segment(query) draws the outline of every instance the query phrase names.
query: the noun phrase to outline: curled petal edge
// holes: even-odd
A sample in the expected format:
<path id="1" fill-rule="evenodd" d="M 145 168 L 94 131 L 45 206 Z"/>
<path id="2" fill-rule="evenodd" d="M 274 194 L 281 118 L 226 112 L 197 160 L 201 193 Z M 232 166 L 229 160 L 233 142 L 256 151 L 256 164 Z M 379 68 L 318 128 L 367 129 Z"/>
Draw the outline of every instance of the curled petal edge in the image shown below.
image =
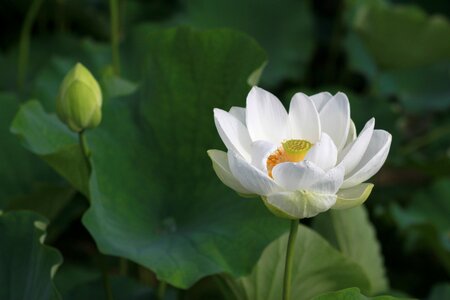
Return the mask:
<path id="1" fill-rule="evenodd" d="M 340 209 L 347 209 L 363 204 L 367 200 L 371 193 L 374 186 L 374 184 L 370 183 L 362 183 L 358 185 L 350 188 L 342 189 L 337 192 L 337 200 L 335 204 L 332 209 L 342 210 Z"/>

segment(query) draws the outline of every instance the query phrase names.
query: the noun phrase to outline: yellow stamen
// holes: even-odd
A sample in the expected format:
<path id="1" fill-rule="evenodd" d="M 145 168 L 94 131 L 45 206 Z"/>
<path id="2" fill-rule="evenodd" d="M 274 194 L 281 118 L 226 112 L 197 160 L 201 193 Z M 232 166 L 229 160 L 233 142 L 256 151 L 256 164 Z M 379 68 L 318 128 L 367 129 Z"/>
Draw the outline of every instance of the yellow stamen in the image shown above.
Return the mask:
<path id="1" fill-rule="evenodd" d="M 272 171 L 275 166 L 280 163 L 287 162 L 297 162 L 302 161 L 312 146 L 312 144 L 305 140 L 288 140 L 283 142 L 281 147 L 280 147 L 269 156 L 266 163 L 267 171 L 269 176 L 272 177 Z"/>

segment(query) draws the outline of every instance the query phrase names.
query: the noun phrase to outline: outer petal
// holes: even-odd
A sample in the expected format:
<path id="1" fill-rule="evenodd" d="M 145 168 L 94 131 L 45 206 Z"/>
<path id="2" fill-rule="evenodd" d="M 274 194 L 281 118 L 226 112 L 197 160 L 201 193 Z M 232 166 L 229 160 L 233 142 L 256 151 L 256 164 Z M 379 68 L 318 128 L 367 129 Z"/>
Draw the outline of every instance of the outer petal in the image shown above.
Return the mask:
<path id="1" fill-rule="evenodd" d="M 321 131 L 320 126 L 320 122 L 318 113 L 315 106 L 313 102 L 309 97 L 302 93 L 296 93 L 293 97 L 290 103 L 289 114 L 290 138 L 293 139 L 303 139 L 313 143 L 317 142 L 319 140 Z"/>
<path id="2" fill-rule="evenodd" d="M 309 191 L 302 190 L 294 192 L 284 192 L 273 194 L 267 197 L 263 197 L 263 200 L 266 206 L 277 216 L 292 219 L 299 219 L 312 217 L 331 208 L 336 203 L 336 195 L 319 194 Z"/>
<path id="3" fill-rule="evenodd" d="M 242 122 L 229 113 L 220 109 L 215 108 L 214 111 L 214 118 L 217 129 L 221 138 L 228 150 L 232 150 L 239 153 L 244 158 L 249 161 L 250 159 L 251 141 L 247 129 Z"/>
<path id="4" fill-rule="evenodd" d="M 332 139 L 337 147 L 338 151 L 342 149 L 346 142 L 350 126 L 350 107 L 348 99 L 346 95 L 340 92 L 339 92 L 323 106 L 319 113 L 322 131 L 328 134 Z"/>
<path id="5" fill-rule="evenodd" d="M 227 154 L 221 150 L 208 150 L 207 152 L 213 164 L 213 168 L 216 174 L 219 178 L 224 184 L 240 194 L 244 194 L 248 195 L 252 193 L 242 186 L 237 179 L 233 176 L 229 167 Z"/>
<path id="6" fill-rule="evenodd" d="M 316 107 L 318 112 L 320 112 L 324 106 L 332 97 L 332 95 L 328 92 L 323 92 L 310 96 L 310 98 L 314 103 Z"/>
<path id="7" fill-rule="evenodd" d="M 259 195 L 267 195 L 276 192 L 280 190 L 279 186 L 267 175 L 246 161 L 236 153 L 230 150 L 228 153 L 228 160 L 231 172 L 233 175 L 240 183 L 243 187 L 252 193 Z"/>
<path id="8" fill-rule="evenodd" d="M 245 125 L 246 125 L 246 109 L 242 107 L 234 106 L 230 108 L 229 113 L 235 117 Z"/>
<path id="9" fill-rule="evenodd" d="M 320 179 L 320 180 L 309 187 L 308 190 L 318 193 L 323 194 L 335 194 L 339 189 L 343 183 L 345 170 L 343 166 L 337 166 L 326 173 L 324 177 Z"/>
<path id="10" fill-rule="evenodd" d="M 392 138 L 391 134 L 383 130 L 374 130 L 372 137 L 367 149 L 358 165 L 355 168 L 351 174 L 347 175 L 341 188 L 345 189 L 359 184 L 365 181 L 377 173 L 384 163 L 386 159 L 389 152 L 390 147 Z"/>
<path id="11" fill-rule="evenodd" d="M 331 209 L 346 209 L 354 207 L 360 205 L 366 201 L 370 194 L 372 190 L 374 185 L 370 183 L 363 183 L 358 185 L 351 188 L 345 189 L 340 190 L 337 194 L 337 200 L 335 204 Z"/>
<path id="12" fill-rule="evenodd" d="M 345 148 L 342 153 L 342 157 L 340 158 L 340 162 L 345 168 L 346 174 L 350 174 L 358 164 L 361 160 L 363 156 L 366 151 L 373 134 L 375 122 L 374 117 L 368 121 L 356 140 Z"/>
<path id="13" fill-rule="evenodd" d="M 281 163 L 275 166 L 272 171 L 273 178 L 278 185 L 290 191 L 296 191 L 302 189 L 308 189 L 312 185 L 322 179 L 323 179 L 326 173 L 320 168 L 311 162 L 307 161 L 303 161 L 298 163 L 290 163 L 292 162 Z"/>
<path id="14" fill-rule="evenodd" d="M 267 141 L 265 141 L 259 140 L 261 141 L 256 141 L 252 143 L 251 150 L 251 164 L 260 170 L 264 173 L 267 174 L 267 157 L 277 149 L 277 145 L 274 144 Z"/>
<path id="15" fill-rule="evenodd" d="M 288 125 L 288 115 L 282 103 L 272 94 L 258 87 L 253 87 L 247 97 L 246 120 L 247 127 L 252 141 L 261 140 L 266 140 L 276 144 L 278 144 L 287 137 Z"/>
<path id="16" fill-rule="evenodd" d="M 355 140 L 357 136 L 356 129 L 356 127 L 353 121 L 354 120 L 350 120 L 350 126 L 349 131 L 345 145 L 345 147 L 344 148 Z"/>
<path id="17" fill-rule="evenodd" d="M 322 133 L 320 141 L 315 144 L 309 151 L 305 157 L 305 160 L 311 161 L 321 168 L 326 171 L 330 169 L 336 165 L 338 152 L 336 147 L 334 143 L 330 137 L 326 133 Z"/>

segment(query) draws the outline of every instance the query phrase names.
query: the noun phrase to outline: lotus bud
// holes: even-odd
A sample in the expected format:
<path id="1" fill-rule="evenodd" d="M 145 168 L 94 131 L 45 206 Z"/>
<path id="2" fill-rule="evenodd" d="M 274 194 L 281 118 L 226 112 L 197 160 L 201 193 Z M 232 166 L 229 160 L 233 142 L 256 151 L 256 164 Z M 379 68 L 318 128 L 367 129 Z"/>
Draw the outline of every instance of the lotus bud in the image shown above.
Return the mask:
<path id="1" fill-rule="evenodd" d="M 97 127 L 101 121 L 101 116 L 102 94 L 98 83 L 89 70 L 79 63 L 77 63 L 73 69 L 71 69 L 65 77 L 61 85 L 57 101 L 57 113 L 60 119 L 73 131 L 80 132 L 86 129 Z"/>

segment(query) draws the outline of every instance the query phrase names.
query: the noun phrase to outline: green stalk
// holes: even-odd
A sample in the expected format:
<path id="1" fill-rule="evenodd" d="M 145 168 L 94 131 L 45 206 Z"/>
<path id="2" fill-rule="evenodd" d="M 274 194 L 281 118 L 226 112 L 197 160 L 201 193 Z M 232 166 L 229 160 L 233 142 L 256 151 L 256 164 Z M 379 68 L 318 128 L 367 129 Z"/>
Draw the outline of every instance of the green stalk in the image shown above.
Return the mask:
<path id="1" fill-rule="evenodd" d="M 119 257 L 119 273 L 124 276 L 127 276 L 128 272 L 128 262 L 126 258 L 121 257 L 120 259 Z"/>
<path id="2" fill-rule="evenodd" d="M 55 18 L 57 27 L 59 31 L 59 32 L 64 33 L 66 28 L 65 15 L 65 0 L 56 0 L 57 6 L 57 7 L 55 10 L 56 13 Z"/>
<path id="3" fill-rule="evenodd" d="M 29 8 L 24 21 L 21 32 L 19 46 L 17 83 L 20 90 L 24 89 L 23 88 L 26 76 L 29 54 L 29 49 L 31 30 L 34 22 L 41 6 L 44 0 L 34 0 Z"/>
<path id="4" fill-rule="evenodd" d="M 85 160 L 88 170 L 89 174 L 91 172 L 91 168 L 89 159 L 90 155 L 90 151 L 88 147 L 84 131 L 80 131 L 78 135 L 79 140 L 79 144 Z"/>
<path id="5" fill-rule="evenodd" d="M 163 300 L 165 298 L 165 294 L 167 286 L 167 283 L 163 281 L 160 281 L 158 286 L 157 295 L 157 299 L 159 300 Z"/>
<path id="6" fill-rule="evenodd" d="M 291 291 L 292 273 L 293 263 L 292 265 L 293 258 L 293 254 L 295 246 L 295 241 L 297 234 L 299 225 L 297 220 L 291 220 L 291 226 L 288 241 L 286 253 L 285 267 L 283 287 L 283 300 L 291 300 Z"/>
<path id="7" fill-rule="evenodd" d="M 108 269 L 106 259 L 102 254 L 99 253 L 98 252 L 94 258 L 99 269 L 100 269 L 101 273 L 102 281 L 105 294 L 106 300 L 111 300 L 115 299 L 113 297 L 111 284 L 108 272 Z"/>
<path id="8" fill-rule="evenodd" d="M 102 276 L 104 288 L 106 294 L 106 298 L 107 300 L 111 300 L 115 299 L 113 297 L 111 285 L 109 278 L 109 276 L 104 270 L 102 273 Z"/>
<path id="9" fill-rule="evenodd" d="M 110 9 L 111 37 L 112 58 L 114 74 L 119 76 L 120 72 L 120 63 L 119 40 L 119 9 L 118 0 L 109 0 Z"/>
<path id="10" fill-rule="evenodd" d="M 142 266 L 138 266 L 138 274 L 140 282 L 148 286 L 152 286 L 156 284 L 155 283 L 153 275 L 151 271 L 146 268 Z"/>

